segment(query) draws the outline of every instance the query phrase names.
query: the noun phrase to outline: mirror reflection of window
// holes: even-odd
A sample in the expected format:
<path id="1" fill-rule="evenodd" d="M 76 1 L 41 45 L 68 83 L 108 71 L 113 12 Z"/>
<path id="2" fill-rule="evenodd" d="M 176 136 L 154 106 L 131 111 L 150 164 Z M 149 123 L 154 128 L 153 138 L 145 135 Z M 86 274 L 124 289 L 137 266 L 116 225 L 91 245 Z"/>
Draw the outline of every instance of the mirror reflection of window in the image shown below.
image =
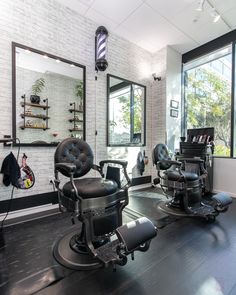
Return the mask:
<path id="1" fill-rule="evenodd" d="M 40 145 L 55 144 L 70 136 L 84 138 L 85 136 L 84 114 L 85 94 L 84 83 L 85 71 L 85 67 L 69 61 L 32 49 L 28 49 L 25 46 L 13 43 L 13 47 L 15 54 L 15 65 L 13 59 L 13 69 L 15 73 L 15 89 L 13 89 L 13 108 L 15 108 L 15 121 L 13 128 L 13 135 L 21 140 L 21 144 L 36 144 Z"/>
<path id="2" fill-rule="evenodd" d="M 109 106 L 108 123 L 108 145 L 111 146 L 136 146 L 134 145 L 140 146 L 145 144 L 145 134 L 144 130 L 145 120 L 145 116 L 144 112 L 145 108 L 145 86 L 139 85 L 129 81 L 118 78 L 114 76 L 108 75 L 108 102 Z"/>

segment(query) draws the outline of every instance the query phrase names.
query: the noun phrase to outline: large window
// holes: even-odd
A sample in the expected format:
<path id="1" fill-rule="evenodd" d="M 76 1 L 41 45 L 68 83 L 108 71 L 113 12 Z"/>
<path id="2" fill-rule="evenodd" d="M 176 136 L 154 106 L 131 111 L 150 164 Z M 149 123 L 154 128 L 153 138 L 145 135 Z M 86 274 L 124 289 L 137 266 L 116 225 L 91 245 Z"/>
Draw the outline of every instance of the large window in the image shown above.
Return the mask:
<path id="1" fill-rule="evenodd" d="M 231 50 L 232 46 L 228 44 L 228 46 L 190 62 L 184 65 L 184 88 L 185 100 L 186 122 L 186 129 L 197 128 L 214 127 L 215 133 L 215 150 L 214 155 L 228 157 L 231 155 L 231 87 L 232 80 L 231 76 L 232 68 L 232 54 Z"/>

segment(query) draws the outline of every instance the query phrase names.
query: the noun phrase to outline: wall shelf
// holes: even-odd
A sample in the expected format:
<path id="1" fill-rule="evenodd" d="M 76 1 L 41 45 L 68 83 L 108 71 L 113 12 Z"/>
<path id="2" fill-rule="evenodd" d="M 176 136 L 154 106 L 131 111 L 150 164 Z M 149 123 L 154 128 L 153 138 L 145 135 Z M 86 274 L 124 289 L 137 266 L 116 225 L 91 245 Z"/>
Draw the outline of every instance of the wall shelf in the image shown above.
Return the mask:
<path id="1" fill-rule="evenodd" d="M 30 103 L 26 102 L 21 102 L 21 105 L 22 107 L 27 106 L 36 107 L 37 108 L 48 109 L 51 107 L 46 104 L 44 105 Z"/>
<path id="2" fill-rule="evenodd" d="M 69 122 L 83 122 L 83 120 L 72 118 L 74 119 L 69 119 Z"/>
<path id="3" fill-rule="evenodd" d="M 69 132 L 83 132 L 83 124 L 76 124 L 79 123 L 83 123 L 83 120 L 79 119 L 81 118 L 81 115 L 77 115 L 75 114 L 79 113 L 83 114 L 83 111 L 80 109 L 76 109 L 76 103 L 74 102 L 69 104 L 71 105 L 69 106 L 73 106 L 73 108 L 70 107 L 69 110 L 70 113 L 73 113 L 73 118 L 70 118 L 68 121 L 71 123 L 73 123 L 73 127 L 69 129 Z M 72 133 L 71 136 L 74 136 Z"/>
<path id="4" fill-rule="evenodd" d="M 49 129 L 48 126 L 48 119 L 50 119 L 50 117 L 48 115 L 48 108 L 49 110 L 50 106 L 48 106 L 48 99 L 44 99 L 43 102 L 46 103 L 42 105 L 28 102 L 26 102 L 25 94 L 21 97 L 23 98 L 23 102 L 21 102 L 21 106 L 24 108 L 23 113 L 20 114 L 21 118 L 25 121 L 23 121 L 23 125 L 19 127 L 23 130 L 27 128 L 30 129 L 38 129 L 45 130 Z M 42 113 L 36 114 L 31 113 L 31 110 L 26 110 L 26 106 L 28 106 L 32 108 L 40 108 Z M 43 120 L 45 121 L 45 124 L 38 124 L 37 121 L 32 121 L 32 122 L 28 120 L 26 122 L 26 118 L 31 118 Z M 40 125 L 36 127 L 34 125 Z"/>
<path id="5" fill-rule="evenodd" d="M 40 127 L 28 126 L 21 126 L 19 127 L 23 130 L 27 128 L 28 129 L 36 129 L 47 130 L 51 128 L 46 127 L 42 127 L 38 126 Z"/>
<path id="6" fill-rule="evenodd" d="M 83 113 L 83 111 L 78 109 L 69 109 L 69 112 L 72 112 L 70 113 L 74 112 Z"/>
<path id="7" fill-rule="evenodd" d="M 81 129 L 73 128 L 68 130 L 71 132 L 76 131 L 83 132 L 83 130 Z"/>
<path id="8" fill-rule="evenodd" d="M 45 120 L 50 118 L 50 117 L 42 115 L 32 115 L 34 114 L 31 115 L 22 113 L 21 116 L 21 118 L 29 117 L 34 118 L 41 119 Z"/>

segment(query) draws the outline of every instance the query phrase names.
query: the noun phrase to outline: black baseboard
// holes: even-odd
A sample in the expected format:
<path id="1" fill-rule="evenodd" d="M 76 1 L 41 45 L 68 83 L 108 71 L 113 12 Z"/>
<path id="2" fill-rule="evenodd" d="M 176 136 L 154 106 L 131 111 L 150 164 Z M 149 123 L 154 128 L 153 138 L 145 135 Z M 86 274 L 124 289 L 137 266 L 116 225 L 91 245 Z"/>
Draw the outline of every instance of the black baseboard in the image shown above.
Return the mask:
<path id="1" fill-rule="evenodd" d="M 5 245 L 5 241 L 4 237 L 3 228 L 1 228 L 0 231 L 0 249 L 4 247 Z"/>
<path id="2" fill-rule="evenodd" d="M 50 204 L 57 204 L 58 202 L 57 192 L 50 192 L 48 193 L 33 195 L 25 197 L 17 198 L 10 200 L 8 200 L 0 201 L 0 214 L 9 211 L 9 212 L 14 211 L 40 206 Z M 131 186 L 141 185 L 142 184 L 151 183 L 151 176 L 142 176 L 144 177 L 139 177 L 133 178 L 131 182 Z"/>
<path id="3" fill-rule="evenodd" d="M 144 177 L 140 177 L 132 178 L 131 185 L 132 186 L 140 185 L 142 184 L 151 183 L 151 176 L 142 176 Z"/>
<path id="4" fill-rule="evenodd" d="M 15 211 L 43 205 L 50 204 L 57 204 L 58 202 L 57 192 L 51 192 L 47 193 L 28 196 L 26 197 L 16 198 L 16 199 L 0 201 L 0 213 L 4 213 L 8 211 Z"/>

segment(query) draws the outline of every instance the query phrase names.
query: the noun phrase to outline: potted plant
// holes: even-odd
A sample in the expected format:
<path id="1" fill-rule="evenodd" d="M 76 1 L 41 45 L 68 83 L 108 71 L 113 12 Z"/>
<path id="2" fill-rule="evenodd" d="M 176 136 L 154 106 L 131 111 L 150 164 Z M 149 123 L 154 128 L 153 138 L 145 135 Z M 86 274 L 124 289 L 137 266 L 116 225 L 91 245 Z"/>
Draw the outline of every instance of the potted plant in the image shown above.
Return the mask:
<path id="1" fill-rule="evenodd" d="M 42 91 L 45 86 L 45 80 L 42 76 L 41 78 L 37 79 L 32 86 L 32 93 L 33 93 L 30 97 L 31 104 L 32 103 L 34 103 L 39 104 L 40 102 L 40 97 L 39 95 Z"/>

